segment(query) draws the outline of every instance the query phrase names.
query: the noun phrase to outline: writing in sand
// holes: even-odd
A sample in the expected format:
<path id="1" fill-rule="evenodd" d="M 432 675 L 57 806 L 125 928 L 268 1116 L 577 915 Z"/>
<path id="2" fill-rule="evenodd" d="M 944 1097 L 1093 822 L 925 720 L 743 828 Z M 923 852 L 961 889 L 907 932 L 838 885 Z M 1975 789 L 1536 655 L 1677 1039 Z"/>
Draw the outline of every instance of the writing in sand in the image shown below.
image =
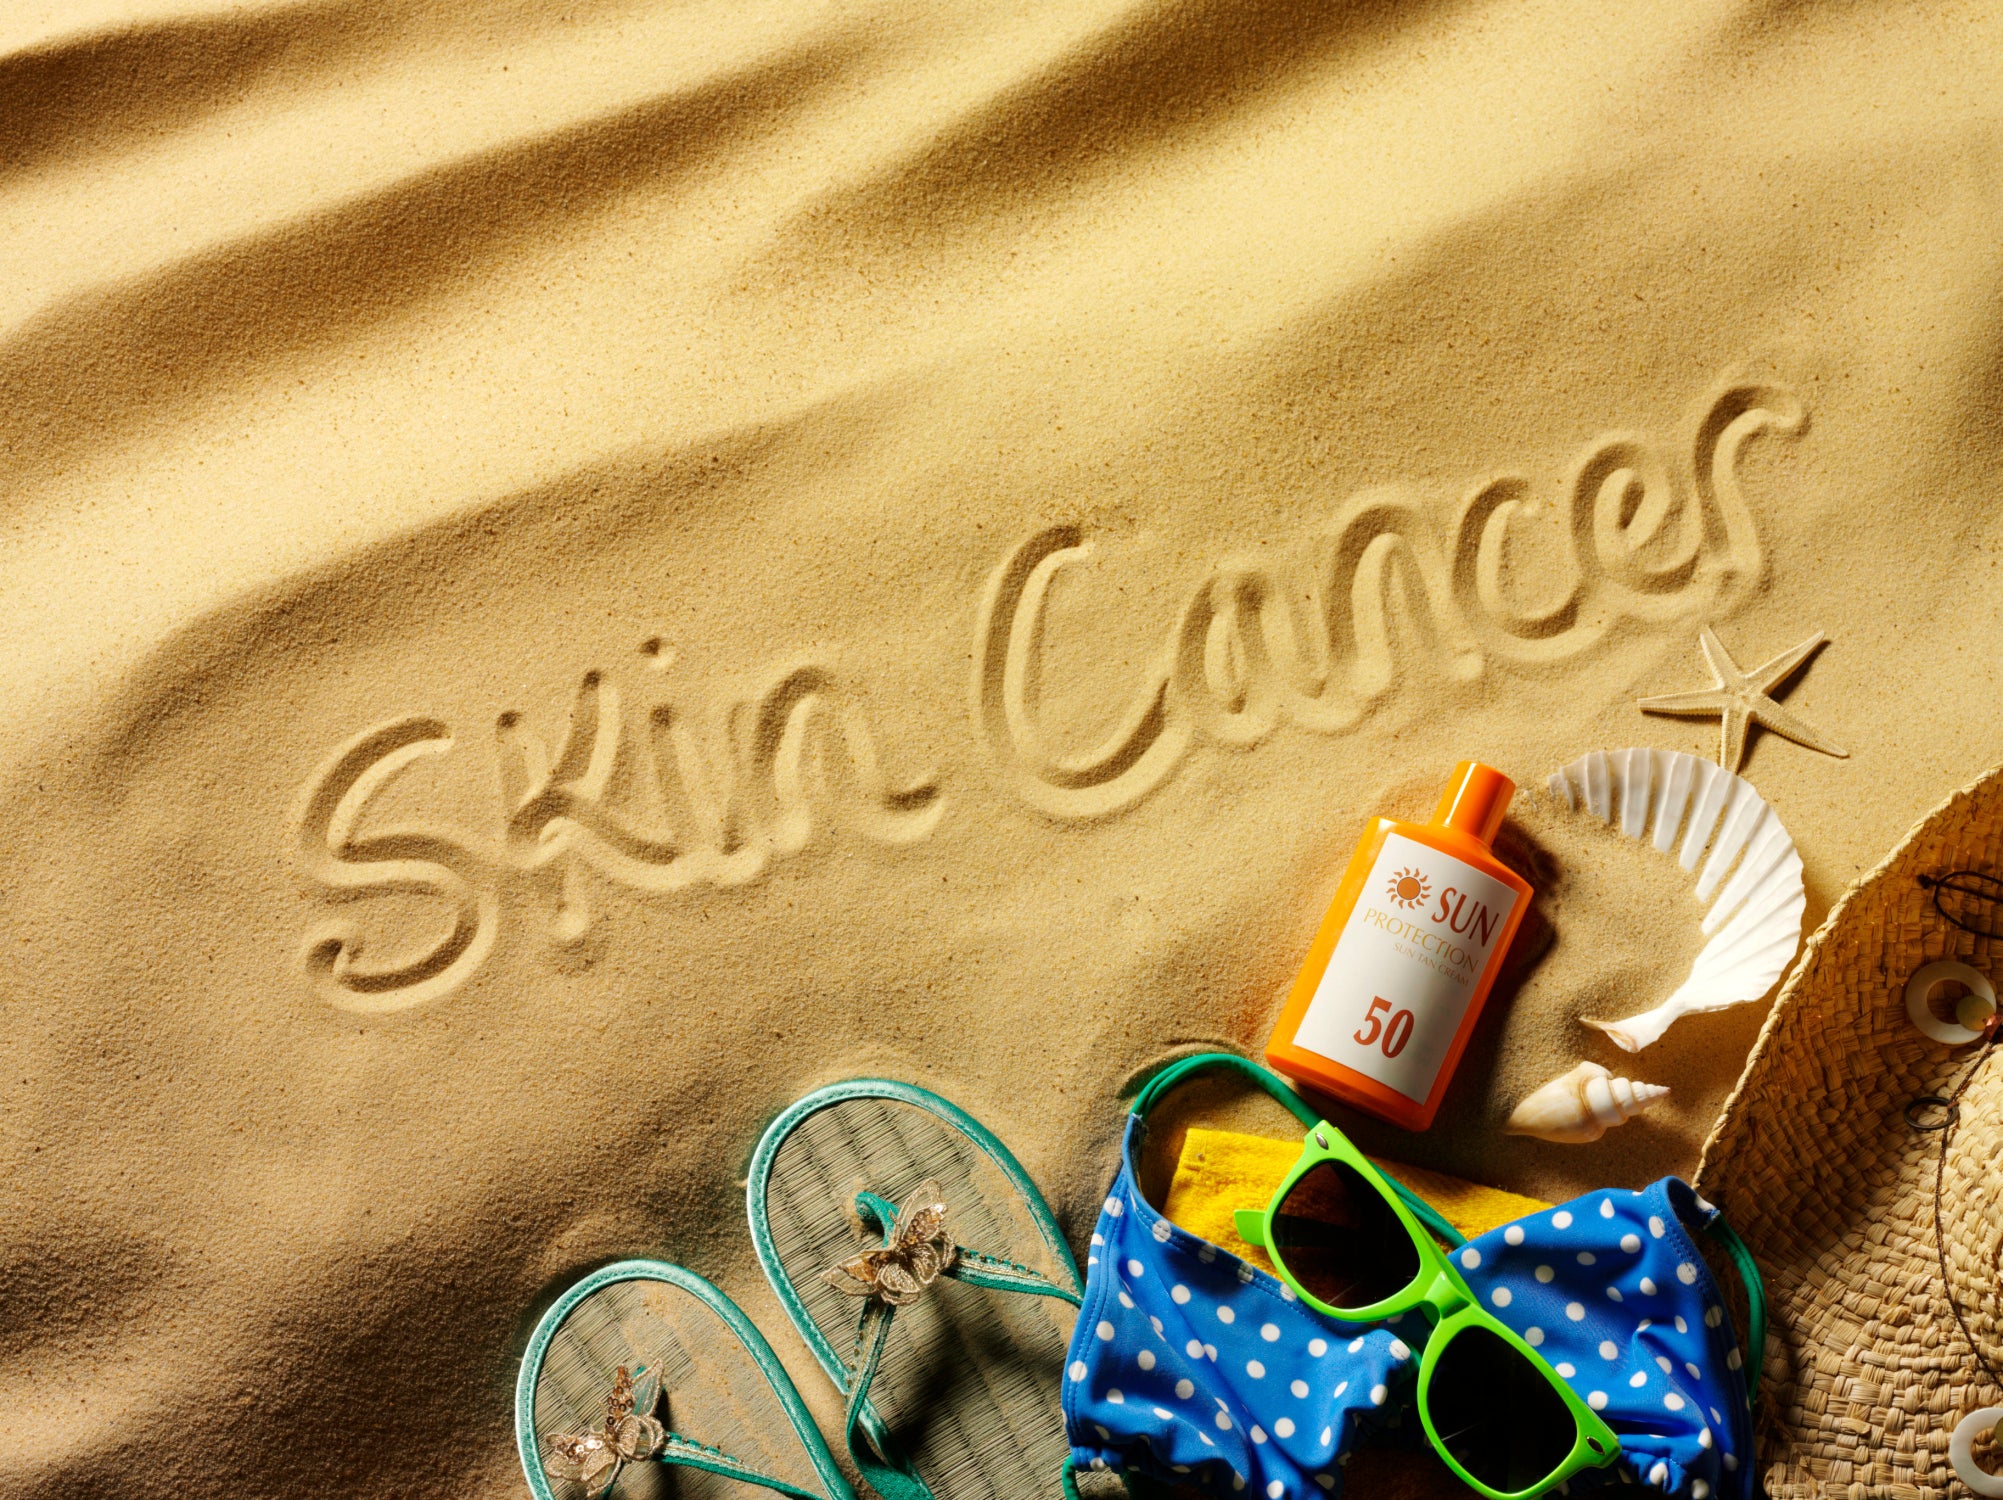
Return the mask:
<path id="1" fill-rule="evenodd" d="M 1082 751 L 1058 745 L 1042 721 L 1048 594 L 1060 571 L 1092 550 L 1078 526 L 1049 526 L 1018 544 L 989 578 L 979 605 L 972 688 L 976 728 L 1028 803 L 1060 820 L 1121 813 L 1160 786 L 1199 740 L 1249 747 L 1286 722 L 1327 734 L 1358 726 L 1424 655 L 1449 680 L 1474 681 L 1493 659 L 1528 667 L 1565 663 L 1625 628 L 1668 628 L 1723 611 L 1761 576 L 1764 555 L 1737 476 L 1741 449 L 1756 433 L 1798 431 L 1803 413 L 1791 394 L 1767 385 L 1734 382 L 1719 389 L 1675 462 L 1644 436 L 1601 437 L 1577 458 L 1555 504 L 1558 564 L 1546 545 L 1533 579 L 1515 578 L 1513 532 L 1534 521 L 1529 481 L 1508 475 L 1477 485 L 1449 516 L 1403 489 L 1363 492 L 1277 557 L 1226 559 L 1191 591 L 1109 736 Z M 935 774 L 895 782 L 884 769 L 864 705 L 825 668 L 801 664 L 775 674 L 759 692 L 726 703 L 707 725 L 663 701 L 628 725 L 614 684 L 595 670 L 578 687 L 566 737 L 552 758 L 516 712 L 496 721 L 502 833 L 498 840 L 429 825 L 362 831 L 368 807 L 410 766 L 453 747 L 449 726 L 429 716 L 402 717 L 367 730 L 340 747 L 307 783 L 294 822 L 295 851 L 308 882 L 337 904 L 387 896 L 418 897 L 423 932 L 379 964 L 365 958 L 361 924 L 346 917 L 316 926 L 306 941 L 306 965 L 327 1000 L 348 1011 L 394 1011 L 444 995 L 466 981 L 490 953 L 507 890 L 541 898 L 558 944 L 578 944 L 592 927 L 591 877 L 646 897 L 746 883 L 808 844 L 820 822 L 840 821 L 881 844 L 907 844 L 930 835 L 945 809 Z"/>
<path id="2" fill-rule="evenodd" d="M 1769 385 L 1731 382 L 1711 399 L 1677 462 L 1647 438 L 1619 433 L 1593 442 L 1574 463 L 1556 503 L 1557 566 L 1546 550 L 1531 578 L 1517 578 L 1511 536 L 1531 522 L 1529 481 L 1508 475 L 1475 486 L 1444 525 L 1438 507 L 1403 489 L 1359 493 L 1277 558 L 1237 558 L 1219 563 L 1191 592 L 1153 661 L 1132 686 L 1113 730 L 1094 746 L 1062 746 L 1043 722 L 1038 699 L 1055 678 L 1046 668 L 1047 600 L 1058 574 L 1093 550 L 1079 526 L 1049 526 L 1019 544 L 990 577 L 979 611 L 972 700 L 977 729 L 1030 804 L 1059 819 L 1099 818 L 1126 810 L 1161 785 L 1199 740 L 1249 747 L 1286 721 L 1323 734 L 1352 730 L 1397 686 L 1416 652 L 1428 656 L 1449 681 L 1478 679 L 1491 658 L 1532 668 L 1577 658 L 1622 628 L 1679 626 L 1724 611 L 1760 578 L 1765 558 L 1737 476 L 1741 449 L 1758 432 L 1798 432 L 1803 411 L 1791 393 Z"/>
<path id="3" fill-rule="evenodd" d="M 654 703 L 637 727 L 627 723 L 616 686 L 597 670 L 583 676 L 565 737 L 553 759 L 517 712 L 503 713 L 495 723 L 503 832 L 499 841 L 431 825 L 362 830 L 370 804 L 415 763 L 453 748 L 449 726 L 425 715 L 402 717 L 364 731 L 339 748 L 310 779 L 294 817 L 295 849 L 306 878 L 332 901 L 417 896 L 430 911 L 429 934 L 381 964 L 368 963 L 360 924 L 344 917 L 318 926 L 307 936 L 306 963 L 324 997 L 342 1010 L 395 1011 L 442 996 L 465 982 L 487 958 L 499 929 L 503 892 L 512 887 L 550 909 L 556 942 L 578 944 L 593 926 L 590 876 L 645 896 L 744 884 L 810 843 L 819 817 L 840 819 L 868 838 L 893 845 L 923 839 L 937 826 L 945 805 L 935 778 L 928 774 L 895 785 L 885 776 L 864 706 L 823 667 L 802 664 L 778 673 L 761 691 L 726 702 L 707 724 L 665 702 Z"/>

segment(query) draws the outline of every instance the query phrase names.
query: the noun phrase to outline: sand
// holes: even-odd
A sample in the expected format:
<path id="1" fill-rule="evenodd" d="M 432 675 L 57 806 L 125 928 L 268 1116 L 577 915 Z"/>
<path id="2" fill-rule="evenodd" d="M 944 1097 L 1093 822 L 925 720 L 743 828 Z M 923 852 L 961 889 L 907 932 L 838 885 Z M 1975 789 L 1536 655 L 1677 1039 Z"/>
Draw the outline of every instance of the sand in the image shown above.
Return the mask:
<path id="1" fill-rule="evenodd" d="M 1786 819 L 1806 859 L 1810 922 L 1926 808 L 2000 755 L 1998 19 L 1984 8 L 1677 4 L 1253 4 L 875 5 L 93 0 L 9 8 L 0 31 L 0 652 L 11 687 L 0 758 L 0 1494 L 510 1496 L 522 1489 L 509 1429 L 514 1365 L 537 1310 L 580 1270 L 628 1254 L 680 1260 L 719 1281 L 769 1331 L 824 1423 L 837 1408 L 756 1273 L 739 1184 L 762 1123 L 813 1084 L 866 1072 L 924 1081 L 995 1127 L 1081 1239 L 1112 1167 L 1124 1088 L 1177 1049 L 1258 1046 L 1367 814 L 1423 811 L 1456 758 L 1481 756 L 1531 786 L 1582 751 L 1638 744 L 1716 754 L 1715 725 L 1640 715 L 1636 698 L 1706 685 L 1694 638 L 1709 623 L 1744 664 L 1830 633 L 1784 701 L 1853 751 L 1842 761 L 1756 734 L 1744 770 Z M 1541 1194 L 1688 1169 L 1761 1009 L 1689 1022 L 1625 1072 L 1674 1084 L 1674 1108 L 1578 1152 L 1494 1137 L 1514 1093 L 1609 1047 L 1572 1018 L 1674 988 L 1691 958 L 1696 907 L 1670 873 L 1568 826 L 1526 789 L 1510 838 L 1550 867 L 1542 925 L 1438 1129 L 1379 1149 Z"/>

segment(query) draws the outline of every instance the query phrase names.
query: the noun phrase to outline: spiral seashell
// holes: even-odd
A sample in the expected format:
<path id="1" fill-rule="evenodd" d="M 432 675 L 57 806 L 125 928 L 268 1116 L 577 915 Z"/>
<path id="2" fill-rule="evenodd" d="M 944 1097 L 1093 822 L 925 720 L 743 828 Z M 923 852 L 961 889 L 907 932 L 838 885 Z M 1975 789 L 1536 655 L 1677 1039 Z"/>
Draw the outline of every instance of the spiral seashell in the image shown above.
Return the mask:
<path id="1" fill-rule="evenodd" d="M 1631 1119 L 1668 1095 L 1669 1088 L 1612 1076 L 1607 1068 L 1593 1061 L 1585 1061 L 1534 1091 L 1519 1103 L 1504 1125 L 1507 1134 L 1533 1137 L 1557 1143 L 1582 1144 L 1598 1140 L 1609 1129 Z"/>

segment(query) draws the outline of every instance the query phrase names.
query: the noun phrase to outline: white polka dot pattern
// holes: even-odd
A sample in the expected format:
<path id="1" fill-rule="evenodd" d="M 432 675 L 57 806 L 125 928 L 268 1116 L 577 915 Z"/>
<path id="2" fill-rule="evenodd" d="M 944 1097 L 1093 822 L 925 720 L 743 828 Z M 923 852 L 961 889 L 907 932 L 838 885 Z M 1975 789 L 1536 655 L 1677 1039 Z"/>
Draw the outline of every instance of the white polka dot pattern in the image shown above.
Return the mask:
<path id="1" fill-rule="evenodd" d="M 1283 1497 L 1330 1491 L 1349 1451 L 1365 1432 L 1411 1410 L 1421 1355 L 1382 1323 L 1364 1328 L 1320 1318 L 1269 1275 L 1186 1234 L 1168 1233 L 1123 1173 L 1097 1226 L 1086 1308 L 1060 1383 L 1077 1462 L 1181 1477 L 1208 1493 L 1252 1492 Z M 1687 1187 L 1667 1179 L 1639 1192 L 1600 1192 L 1499 1228 L 1451 1251 L 1451 1267 L 1484 1309 L 1516 1332 L 1581 1399 L 1621 1432 L 1620 1466 L 1629 1478 L 1677 1500 L 1723 1500 L 1740 1492 L 1751 1433 L 1733 1330 L 1690 1240 L 1705 1221 Z"/>
<path id="2" fill-rule="evenodd" d="M 1658 1463 L 1678 1500 L 1695 1500 L 1699 1481 L 1710 1494 L 1731 1495 L 1738 1450 L 1750 1451 L 1750 1427 L 1735 1406 L 1734 1421 L 1703 1425 L 1694 1394 L 1733 1381 L 1734 1401 L 1742 1401 L 1729 1327 L 1707 1278 L 1670 1226 L 1677 1216 L 1695 1228 L 1703 1222 L 1686 1187 L 1667 1179 L 1640 1192 L 1597 1193 L 1497 1230 L 1452 1255 L 1453 1265 L 1484 1305 L 1542 1355 L 1592 1408 L 1621 1423 L 1623 1460 L 1632 1480 L 1643 1480 Z M 1594 1376 L 1580 1374 L 1581 1356 L 1589 1356 Z M 1476 1251 L 1476 1265 L 1467 1265 L 1466 1248 Z"/>
<path id="3" fill-rule="evenodd" d="M 1132 1191 L 1130 1173 L 1123 1172 L 1097 1225 L 1086 1304 L 1061 1381 L 1069 1436 L 1079 1466 L 1188 1476 L 1212 1494 L 1250 1487 L 1257 1493 L 1320 1493 L 1335 1483 L 1330 1472 L 1360 1437 L 1409 1407 L 1416 1371 L 1410 1350 L 1384 1327 L 1331 1324 L 1259 1269 L 1173 1230 Z M 1333 1348 L 1328 1334 L 1343 1329 Z"/>

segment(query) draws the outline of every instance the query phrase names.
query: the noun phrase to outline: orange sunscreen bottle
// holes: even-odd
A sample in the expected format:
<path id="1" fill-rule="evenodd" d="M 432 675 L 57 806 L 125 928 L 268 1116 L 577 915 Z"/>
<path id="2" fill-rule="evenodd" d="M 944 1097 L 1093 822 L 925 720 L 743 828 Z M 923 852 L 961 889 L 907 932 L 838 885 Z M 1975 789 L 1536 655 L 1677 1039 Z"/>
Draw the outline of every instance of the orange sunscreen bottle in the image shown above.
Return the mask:
<path id="1" fill-rule="evenodd" d="M 1533 891 L 1526 881 L 1495 858 L 1491 847 L 1516 786 L 1489 765 L 1462 761 L 1428 824 L 1373 818 L 1359 843 L 1286 1001 L 1264 1054 L 1273 1067 L 1301 1084 L 1403 1128 L 1420 1131 L 1430 1126 Z"/>

